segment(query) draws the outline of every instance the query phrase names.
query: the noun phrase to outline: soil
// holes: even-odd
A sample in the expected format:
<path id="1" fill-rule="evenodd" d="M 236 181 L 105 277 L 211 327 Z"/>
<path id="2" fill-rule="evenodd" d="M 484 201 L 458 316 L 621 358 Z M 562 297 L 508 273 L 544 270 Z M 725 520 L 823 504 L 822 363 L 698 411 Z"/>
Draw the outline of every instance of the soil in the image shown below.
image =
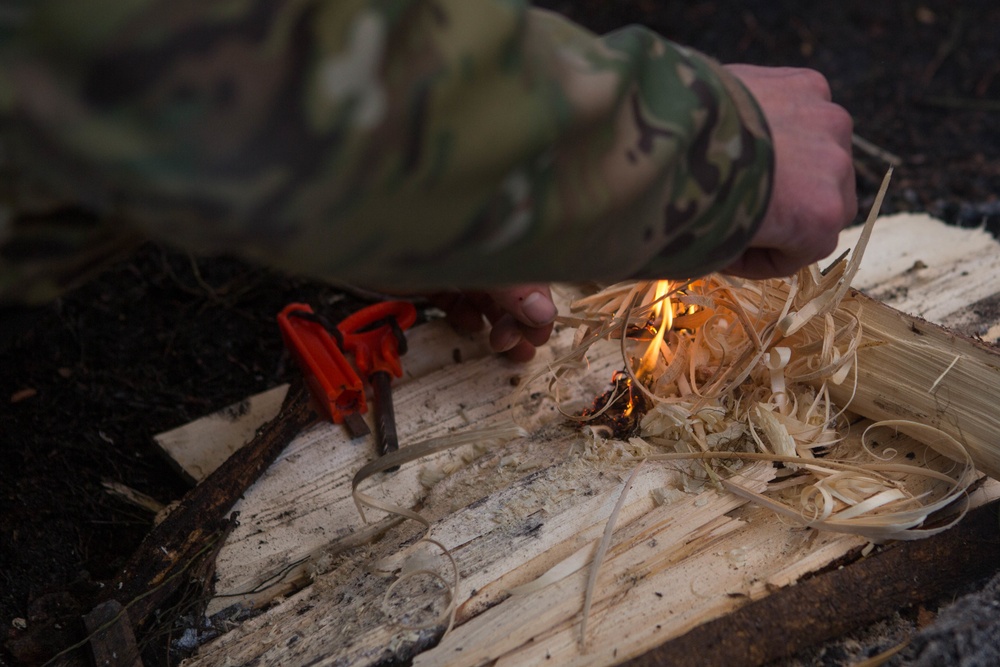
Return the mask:
<path id="1" fill-rule="evenodd" d="M 50 614 L 73 612 L 73 597 L 51 592 L 85 590 L 92 582 L 110 578 L 147 532 L 153 515 L 108 493 L 102 483 L 116 481 L 166 504 L 183 494 L 187 486 L 158 453 L 151 436 L 290 379 L 296 371 L 284 354 L 273 316 L 290 300 L 311 302 L 334 318 L 359 301 L 336 288 L 284 275 L 228 258 L 193 258 L 150 243 L 91 282 L 39 311 L 5 311 L 0 322 L 0 626 L 0 636 L 17 637 L 22 622 L 35 623 Z M 883 212 L 925 211 L 958 225 L 985 225 L 995 233 L 1000 231 L 1000 39 L 1000 6 L 993 0 L 871 2 L 867 0 L 816 2 L 765 0 L 684 2 L 569 0 L 543 3 L 602 33 L 628 23 L 639 23 L 727 62 L 813 67 L 828 76 L 835 99 L 853 114 L 858 135 L 901 158 Z M 857 151 L 858 190 L 866 211 L 886 167 L 884 161 L 862 150 Z M 165 664 L 167 652 L 155 644 L 146 653 L 147 664 Z M 830 650 L 822 664 L 837 664 L 842 651 Z M 868 635 L 859 635 L 854 644 L 865 645 Z M 13 658 L 0 653 L 0 664 Z"/>

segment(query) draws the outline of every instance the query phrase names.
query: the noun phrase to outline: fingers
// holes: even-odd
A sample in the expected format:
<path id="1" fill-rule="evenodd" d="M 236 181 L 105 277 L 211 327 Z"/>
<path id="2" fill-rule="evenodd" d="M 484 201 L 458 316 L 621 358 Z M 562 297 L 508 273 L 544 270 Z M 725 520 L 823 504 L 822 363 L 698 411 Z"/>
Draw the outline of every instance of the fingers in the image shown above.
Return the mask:
<path id="1" fill-rule="evenodd" d="M 544 284 L 531 284 L 495 290 L 488 293 L 502 310 L 510 314 L 519 322 L 529 327 L 542 327 L 552 324 L 557 314 L 557 310 L 552 300 L 549 286 Z"/>
<path id="2" fill-rule="evenodd" d="M 498 353 L 502 353 L 513 361 L 521 362 L 530 360 L 534 356 L 536 347 L 547 341 L 548 335 L 541 341 L 537 334 L 526 333 L 523 325 L 519 323 L 509 314 L 505 314 L 493 324 L 489 338 L 491 349 Z"/>
<path id="3" fill-rule="evenodd" d="M 491 349 L 506 356 L 513 361 L 528 361 L 534 356 L 535 348 L 547 342 L 552 332 L 554 319 L 557 313 L 548 284 L 534 284 L 499 289 L 487 292 L 458 292 L 434 295 L 430 300 L 446 312 L 446 321 L 460 331 L 473 333 L 483 330 L 484 318 L 492 324 L 489 339 Z"/>
<path id="4" fill-rule="evenodd" d="M 485 324 L 482 311 L 465 293 L 457 292 L 450 292 L 432 295 L 429 300 L 437 307 L 444 311 L 446 321 L 456 330 L 465 333 L 476 333 L 484 329 Z"/>
<path id="5" fill-rule="evenodd" d="M 828 101 L 832 100 L 832 92 L 828 81 L 824 75 L 812 69 L 793 67 L 773 67 L 743 64 L 725 64 L 725 69 L 740 79 L 756 94 L 756 90 L 765 85 L 777 89 L 793 91 L 797 94 L 803 93 Z"/>
<path id="6" fill-rule="evenodd" d="M 491 291 L 489 294 L 498 310 L 503 314 L 498 318 L 493 318 L 486 314 L 493 324 L 490 338 L 491 348 L 497 352 L 503 352 L 511 359 L 517 361 L 526 361 L 534 356 L 534 348 L 544 344 L 550 337 L 557 310 L 552 300 L 548 285 L 529 284 Z"/>

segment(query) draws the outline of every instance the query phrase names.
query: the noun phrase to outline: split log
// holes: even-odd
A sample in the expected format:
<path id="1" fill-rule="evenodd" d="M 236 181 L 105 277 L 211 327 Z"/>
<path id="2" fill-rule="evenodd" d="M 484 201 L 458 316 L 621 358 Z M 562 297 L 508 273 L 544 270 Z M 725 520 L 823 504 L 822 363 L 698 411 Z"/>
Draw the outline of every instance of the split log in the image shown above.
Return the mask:
<path id="1" fill-rule="evenodd" d="M 996 387 L 1000 378 L 997 343 L 1000 339 L 1000 244 L 984 229 L 962 229 L 944 224 L 924 214 L 901 214 L 878 219 L 853 286 L 866 294 L 858 298 L 864 319 L 866 345 L 859 353 L 858 391 L 851 408 L 874 419 L 922 419 L 929 415 L 931 423 L 966 444 L 980 469 L 996 479 L 1000 470 L 1000 443 L 997 404 L 983 388 Z M 833 257 L 856 245 L 861 228 L 845 230 Z M 852 390 L 844 386 L 834 389 L 836 401 L 848 400 Z"/>
<path id="2" fill-rule="evenodd" d="M 262 665 L 341 661 L 358 665 L 410 659 L 422 664 L 475 664 L 489 658 L 500 664 L 609 664 L 624 661 L 775 592 L 830 564 L 856 558 L 865 540 L 852 536 L 820 534 L 778 522 L 766 511 L 741 504 L 734 509 L 716 505 L 713 490 L 673 506 L 654 508 L 648 492 L 657 485 L 675 483 L 651 471 L 641 476 L 615 531 L 615 541 L 598 582 L 588 651 L 581 652 L 577 643 L 583 566 L 531 598 L 508 598 L 508 590 L 591 548 L 621 487 L 619 478 L 569 468 L 573 434 L 568 432 L 541 431 L 458 470 L 429 492 L 419 486 L 415 465 L 371 482 L 369 490 L 404 507 L 418 504 L 432 524 L 432 534 L 452 551 L 463 577 L 457 598 L 460 626 L 432 650 L 441 626 L 411 632 L 394 625 L 380 606 L 388 581 L 370 574 L 374 561 L 400 566 L 416 550 L 417 527 L 393 526 L 379 542 L 363 550 L 342 549 L 360 525 L 356 517 L 340 522 L 352 512 L 348 479 L 372 453 L 330 437 L 297 443 L 252 491 L 242 507 L 251 507 L 238 540 L 248 546 L 220 560 L 220 568 L 245 565 L 244 582 L 259 582 L 308 556 L 300 577 L 312 584 L 202 648 L 190 664 L 201 666 L 253 661 Z M 399 392 L 411 415 L 412 438 L 428 437 L 471 422 L 479 424 L 496 417 L 507 403 L 512 368 L 497 359 L 483 358 L 465 368 L 432 373 Z M 901 435 L 892 447 L 922 457 L 923 447 Z M 996 497 L 997 485 L 989 485 L 972 497 L 973 506 Z M 942 278 L 964 270 L 956 260 L 955 269 L 941 268 Z M 949 386 L 944 375 L 934 393 Z M 924 392 L 942 375 L 940 366 Z M 889 345 L 865 348 L 864 355 Z M 260 558 L 261 549 L 272 549 L 267 558 Z M 278 545 L 272 535 L 287 534 Z M 969 302 L 955 301 L 955 310 Z M 431 340 L 439 348 L 449 343 Z"/>
<path id="3" fill-rule="evenodd" d="M 256 660 L 263 665 L 295 664 L 320 659 L 361 665 L 413 659 L 418 664 L 477 664 L 486 658 L 513 665 L 549 660 L 601 665 L 624 660 L 787 585 L 861 548 L 866 540 L 848 535 L 820 534 L 778 522 L 765 509 L 745 508 L 738 517 L 724 514 L 743 504 L 717 506 L 727 498 L 710 491 L 655 509 L 649 492 L 678 484 L 661 469 L 651 469 L 639 479 L 616 531 L 616 541 L 599 582 L 592 622 L 591 649 L 581 655 L 576 640 L 587 556 L 620 489 L 620 482 L 564 454 L 577 436 L 568 431 L 536 435 L 453 473 L 423 499 L 421 511 L 432 523 L 432 534 L 450 549 L 463 576 L 458 600 L 460 625 L 437 648 L 425 649 L 442 628 L 411 632 L 398 628 L 380 609 L 389 581 L 371 575 L 371 563 L 380 562 L 380 569 L 398 569 L 416 550 L 413 540 L 419 529 L 399 527 L 368 548 L 348 554 L 332 543 L 333 569 L 323 554 L 312 566 L 314 584 L 203 648 L 191 665 L 215 665 Z M 563 580 L 528 597 L 508 598 L 509 590 L 574 557 L 579 552 L 585 557 Z M 372 486 L 382 494 L 406 484 L 406 468 Z M 907 441 L 903 435 L 892 444 L 903 456 Z M 469 396 L 467 385 L 449 389 Z M 469 378 L 482 378 L 484 369 L 479 367 Z M 442 386 L 431 376 L 427 385 L 436 389 Z M 502 364 L 491 358 L 482 364 Z"/>
<path id="4" fill-rule="evenodd" d="M 317 560 L 367 541 L 388 529 L 385 523 L 364 524 L 351 497 L 352 475 L 376 455 L 371 439 L 351 440 L 342 426 L 325 423 L 300 435 L 254 486 L 239 506 L 241 520 L 223 547 L 218 560 L 217 598 L 208 605 L 210 615 L 236 604 L 257 608 L 310 584 Z M 423 439 L 441 436 L 472 427 L 511 422 L 510 401 L 517 384 L 571 346 L 574 332 L 564 326 L 529 365 L 514 364 L 492 355 L 483 339 L 477 338 L 478 356 L 443 323 L 438 321 L 430 338 L 417 327 L 408 334 L 410 350 L 404 360 L 404 377 L 392 388 L 401 448 Z M 368 480 L 362 490 L 374 490 L 382 499 L 407 508 L 424 502 L 427 492 L 420 471 L 454 464 L 455 453 L 442 453 L 392 474 Z M 160 439 L 161 444 L 232 441 L 225 433 L 232 419 L 217 418 L 195 422 Z M 605 383 L 622 364 L 616 345 L 609 345 L 591 360 L 596 378 L 590 385 L 573 389 L 588 406 L 603 389 Z M 550 396 L 526 397 L 532 406 L 522 425 L 561 419 Z M 565 456 L 565 442 L 555 444 L 556 455 Z M 462 363 L 455 363 L 454 349 L 463 349 Z M 479 484 L 484 493 L 491 487 Z"/>

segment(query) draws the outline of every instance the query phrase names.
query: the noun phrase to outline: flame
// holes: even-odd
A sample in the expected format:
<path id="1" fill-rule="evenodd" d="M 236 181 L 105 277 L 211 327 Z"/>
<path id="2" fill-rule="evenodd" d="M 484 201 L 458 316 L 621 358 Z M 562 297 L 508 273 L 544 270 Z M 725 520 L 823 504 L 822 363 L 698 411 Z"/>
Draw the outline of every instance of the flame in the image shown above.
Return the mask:
<path id="1" fill-rule="evenodd" d="M 654 299 L 654 306 L 651 316 L 651 322 L 655 323 L 659 318 L 660 324 L 654 337 L 642 358 L 636 374 L 640 378 L 650 375 L 656 367 L 665 335 L 671 329 L 673 322 L 673 308 L 670 298 L 666 296 L 670 289 L 670 282 L 666 280 L 657 281 Z"/>

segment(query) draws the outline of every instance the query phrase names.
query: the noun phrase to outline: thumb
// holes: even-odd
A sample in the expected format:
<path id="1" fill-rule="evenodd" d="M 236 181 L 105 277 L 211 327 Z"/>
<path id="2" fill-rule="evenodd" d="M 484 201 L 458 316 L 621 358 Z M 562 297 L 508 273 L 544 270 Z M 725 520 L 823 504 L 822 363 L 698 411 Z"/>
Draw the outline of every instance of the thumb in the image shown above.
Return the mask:
<path id="1" fill-rule="evenodd" d="M 490 295 L 498 306 L 515 318 L 518 322 L 533 327 L 540 327 L 552 324 L 557 314 L 557 310 L 552 298 L 550 289 L 547 284 L 530 284 L 490 291 Z"/>

